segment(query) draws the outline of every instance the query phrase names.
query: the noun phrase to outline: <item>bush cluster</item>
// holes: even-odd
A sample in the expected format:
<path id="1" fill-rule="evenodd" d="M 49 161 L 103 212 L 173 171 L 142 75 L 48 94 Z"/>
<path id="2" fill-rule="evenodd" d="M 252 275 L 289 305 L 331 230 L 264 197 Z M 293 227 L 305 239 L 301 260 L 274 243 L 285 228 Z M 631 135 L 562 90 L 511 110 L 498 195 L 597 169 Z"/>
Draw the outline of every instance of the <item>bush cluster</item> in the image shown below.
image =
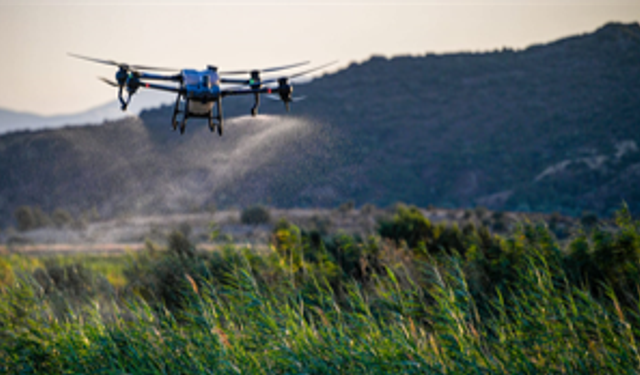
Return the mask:
<path id="1" fill-rule="evenodd" d="M 439 264 L 444 259 L 456 258 L 469 280 L 469 290 L 478 301 L 491 301 L 497 291 L 507 294 L 514 285 L 518 285 L 522 270 L 526 268 L 532 256 L 539 256 L 555 272 L 565 276 L 565 281 L 579 288 L 587 287 L 595 297 L 606 297 L 607 288 L 613 288 L 623 302 L 629 304 L 635 301 L 635 285 L 640 285 L 640 230 L 625 207 L 620 210 L 614 227 L 587 226 L 562 246 L 545 223 L 523 223 L 507 237 L 493 233 L 486 227 L 469 224 L 460 229 L 455 225 L 433 224 L 421 214 L 417 208 L 400 205 L 392 218 L 380 221 L 377 235 L 364 238 L 359 236 L 302 229 L 283 219 L 274 225 L 270 246 L 273 252 L 261 255 L 250 249 L 237 250 L 228 244 L 222 251 L 212 253 L 196 252 L 194 246 L 178 231 L 169 236 L 168 253 L 146 261 L 146 265 L 134 267 L 128 272 L 130 283 L 145 291 L 143 295 L 154 298 L 174 310 L 188 305 L 184 297 L 207 282 L 217 285 L 227 285 L 227 275 L 244 266 L 250 266 L 252 277 L 268 285 L 289 282 L 304 289 L 318 280 L 326 280 L 337 295 L 342 295 L 344 286 L 353 280 L 366 286 L 384 276 L 387 267 L 401 265 L 412 272 L 415 281 L 425 283 L 421 287 L 428 290 L 433 278 L 418 271 L 422 264 Z"/>

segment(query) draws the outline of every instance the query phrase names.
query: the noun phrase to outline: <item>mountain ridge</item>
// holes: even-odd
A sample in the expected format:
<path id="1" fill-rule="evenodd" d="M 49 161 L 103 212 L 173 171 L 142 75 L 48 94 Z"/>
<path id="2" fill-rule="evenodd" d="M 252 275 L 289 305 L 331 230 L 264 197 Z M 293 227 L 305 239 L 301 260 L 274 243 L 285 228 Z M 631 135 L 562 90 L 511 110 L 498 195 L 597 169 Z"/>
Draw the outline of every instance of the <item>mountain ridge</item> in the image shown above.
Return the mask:
<path id="1" fill-rule="evenodd" d="M 55 115 L 41 115 L 29 112 L 0 108 L 0 134 L 12 132 L 29 131 L 59 128 L 69 126 L 98 125 L 106 121 L 111 121 L 124 118 L 130 116 L 137 116 L 141 111 L 145 109 L 158 107 L 164 103 L 171 101 L 170 97 L 163 93 L 146 92 L 139 96 L 126 112 L 120 111 L 118 100 L 113 100 L 107 103 L 92 107 L 88 109 L 74 113 L 61 114 Z"/>

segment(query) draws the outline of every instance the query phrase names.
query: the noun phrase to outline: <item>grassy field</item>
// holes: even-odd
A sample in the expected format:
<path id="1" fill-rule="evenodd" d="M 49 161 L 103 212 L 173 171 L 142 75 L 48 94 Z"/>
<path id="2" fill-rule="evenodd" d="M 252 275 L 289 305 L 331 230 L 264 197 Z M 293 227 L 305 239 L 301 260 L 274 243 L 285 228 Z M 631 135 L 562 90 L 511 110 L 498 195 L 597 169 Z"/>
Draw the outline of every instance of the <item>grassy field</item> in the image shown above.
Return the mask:
<path id="1" fill-rule="evenodd" d="M 594 223 L 589 227 L 576 228 L 570 237 L 560 243 L 545 223 L 522 223 L 509 233 L 498 236 L 481 227 L 434 225 L 413 208 L 400 206 L 394 217 L 379 224 L 377 234 L 366 238 L 342 233 L 321 233 L 281 221 L 274 225 L 268 252 L 228 244 L 213 252 L 197 252 L 183 234 L 174 231 L 168 238 L 166 247 L 115 256 L 83 255 L 45 258 L 4 255 L 0 259 L 0 373 L 33 373 L 157 374 L 280 373 L 334 374 L 353 373 L 637 373 L 640 368 L 640 316 L 638 290 L 640 279 L 640 226 L 623 207 L 614 223 Z"/>

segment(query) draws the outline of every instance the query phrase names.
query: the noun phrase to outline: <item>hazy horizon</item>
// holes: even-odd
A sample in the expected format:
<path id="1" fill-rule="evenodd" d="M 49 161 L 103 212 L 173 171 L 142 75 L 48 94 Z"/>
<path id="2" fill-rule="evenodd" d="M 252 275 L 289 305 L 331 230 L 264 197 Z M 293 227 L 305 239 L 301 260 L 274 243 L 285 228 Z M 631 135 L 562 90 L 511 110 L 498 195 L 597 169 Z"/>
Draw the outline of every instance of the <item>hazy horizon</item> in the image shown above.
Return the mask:
<path id="1" fill-rule="evenodd" d="M 640 3 L 627 1 L 585 1 L 578 3 L 559 1 L 480 1 L 420 2 L 402 1 L 394 3 L 375 1 L 339 3 L 331 2 L 301 2 L 241 1 L 232 3 L 211 1 L 180 3 L 173 1 L 133 2 L 111 1 L 68 2 L 0 2 L 0 45 L 5 58 L 0 61 L 0 108 L 43 115 L 77 113 L 115 100 L 115 91 L 97 80 L 96 76 L 112 77 L 116 69 L 70 58 L 68 52 L 133 63 L 182 68 L 202 68 L 210 63 L 226 69 L 256 68 L 307 60 L 319 64 L 334 60 L 340 60 L 329 72 L 341 69 L 353 62 L 361 62 L 372 56 L 423 55 L 427 53 L 482 52 L 504 48 L 523 49 L 531 45 L 551 42 L 565 37 L 591 32 L 609 22 L 638 22 L 640 18 Z"/>

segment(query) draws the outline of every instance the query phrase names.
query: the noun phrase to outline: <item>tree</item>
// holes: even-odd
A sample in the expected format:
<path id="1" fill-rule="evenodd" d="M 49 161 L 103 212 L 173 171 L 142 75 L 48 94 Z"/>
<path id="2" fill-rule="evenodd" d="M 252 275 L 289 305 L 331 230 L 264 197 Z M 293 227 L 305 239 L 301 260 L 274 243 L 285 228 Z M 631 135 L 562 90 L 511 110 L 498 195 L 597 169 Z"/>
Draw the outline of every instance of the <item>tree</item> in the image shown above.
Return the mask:
<path id="1" fill-rule="evenodd" d="M 63 209 L 57 208 L 52 214 L 51 219 L 56 227 L 65 227 L 73 223 L 73 219 L 69 212 Z"/>
<path id="2" fill-rule="evenodd" d="M 52 223 L 51 219 L 39 206 L 35 206 L 32 210 L 34 221 L 35 219 L 35 228 L 38 228 L 50 226 Z"/>
<path id="3" fill-rule="evenodd" d="M 18 231 L 27 231 L 36 228 L 36 220 L 34 216 L 33 212 L 30 206 L 21 206 L 14 211 L 14 217 L 16 221 Z"/>

